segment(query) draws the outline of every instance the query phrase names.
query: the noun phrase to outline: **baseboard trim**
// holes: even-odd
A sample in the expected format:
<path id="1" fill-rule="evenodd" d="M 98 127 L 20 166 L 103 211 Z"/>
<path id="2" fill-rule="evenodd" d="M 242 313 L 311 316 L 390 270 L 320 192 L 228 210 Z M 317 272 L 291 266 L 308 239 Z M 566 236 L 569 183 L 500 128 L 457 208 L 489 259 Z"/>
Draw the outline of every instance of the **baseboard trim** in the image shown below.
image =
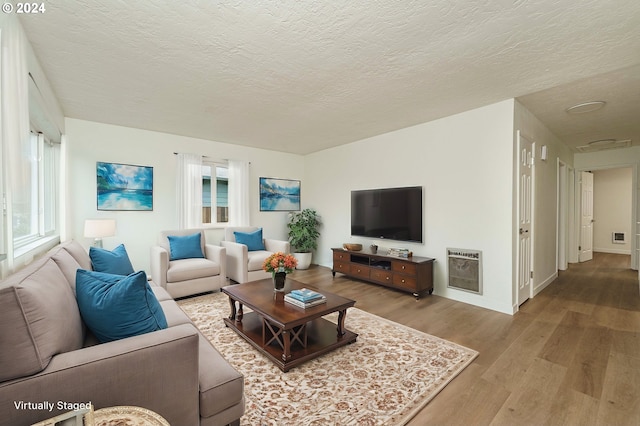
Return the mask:
<path id="1" fill-rule="evenodd" d="M 616 254 L 631 255 L 631 251 L 630 250 L 620 249 L 598 248 L 594 248 L 593 251 L 596 252 L 607 253 L 612 254 Z"/>
<path id="2" fill-rule="evenodd" d="M 534 285 L 534 288 L 533 293 L 534 297 L 547 287 L 550 284 L 558 277 L 558 273 L 557 271 L 554 273 L 542 282 L 537 285 Z"/>

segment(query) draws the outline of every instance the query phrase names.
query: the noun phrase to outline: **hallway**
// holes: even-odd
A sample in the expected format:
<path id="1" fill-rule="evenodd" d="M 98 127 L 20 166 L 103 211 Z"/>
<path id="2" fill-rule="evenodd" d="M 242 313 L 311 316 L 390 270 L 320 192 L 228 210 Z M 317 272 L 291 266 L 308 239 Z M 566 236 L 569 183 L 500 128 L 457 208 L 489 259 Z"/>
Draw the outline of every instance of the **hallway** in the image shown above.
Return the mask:
<path id="1" fill-rule="evenodd" d="M 540 297 L 554 299 L 553 303 L 561 305 L 564 309 L 590 315 L 599 315 L 599 320 L 604 321 L 601 325 L 611 324 L 611 318 L 607 319 L 607 315 L 602 315 L 608 307 L 630 311 L 627 315 L 633 316 L 631 312 L 640 313 L 640 299 L 638 283 L 638 272 L 630 269 L 630 255 L 624 255 L 595 252 L 593 260 L 577 264 L 570 264 L 568 270 L 559 272 L 559 276 L 555 281 L 536 297 L 537 302 Z M 520 310 L 527 312 L 525 305 Z M 625 329 L 629 327 L 621 327 Z"/>

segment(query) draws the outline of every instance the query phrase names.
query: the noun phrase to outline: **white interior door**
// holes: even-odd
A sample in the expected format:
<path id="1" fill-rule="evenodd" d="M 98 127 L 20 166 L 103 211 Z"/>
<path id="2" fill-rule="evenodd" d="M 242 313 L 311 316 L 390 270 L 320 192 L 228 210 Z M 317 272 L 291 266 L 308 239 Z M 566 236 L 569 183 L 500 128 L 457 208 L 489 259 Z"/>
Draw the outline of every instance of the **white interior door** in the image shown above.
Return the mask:
<path id="1" fill-rule="evenodd" d="M 518 305 L 522 304 L 530 297 L 532 288 L 533 262 L 533 239 L 532 238 L 534 186 L 534 159 L 533 155 L 534 149 L 534 143 L 524 137 L 518 132 L 519 154 L 519 163 L 518 171 L 519 175 L 518 196 L 518 231 L 519 235 L 518 250 Z"/>
<path id="2" fill-rule="evenodd" d="M 579 262 L 591 261 L 593 257 L 593 224 L 594 220 L 593 215 L 593 173 L 583 171 L 581 174 L 581 214 L 580 212 L 581 222 L 580 242 L 579 251 Z"/>

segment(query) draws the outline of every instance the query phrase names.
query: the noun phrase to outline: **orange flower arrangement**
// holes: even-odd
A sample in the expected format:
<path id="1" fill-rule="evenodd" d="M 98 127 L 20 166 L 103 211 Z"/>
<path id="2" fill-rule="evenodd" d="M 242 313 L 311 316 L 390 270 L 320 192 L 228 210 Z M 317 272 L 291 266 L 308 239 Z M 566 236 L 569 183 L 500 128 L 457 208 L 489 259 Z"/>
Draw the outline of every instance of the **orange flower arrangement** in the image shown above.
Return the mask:
<path id="1" fill-rule="evenodd" d="M 294 270 L 297 265 L 297 259 L 293 255 L 289 254 L 285 254 L 281 252 L 277 252 L 266 258 L 264 262 L 262 267 L 264 271 L 273 273 L 280 272 L 290 273 Z"/>

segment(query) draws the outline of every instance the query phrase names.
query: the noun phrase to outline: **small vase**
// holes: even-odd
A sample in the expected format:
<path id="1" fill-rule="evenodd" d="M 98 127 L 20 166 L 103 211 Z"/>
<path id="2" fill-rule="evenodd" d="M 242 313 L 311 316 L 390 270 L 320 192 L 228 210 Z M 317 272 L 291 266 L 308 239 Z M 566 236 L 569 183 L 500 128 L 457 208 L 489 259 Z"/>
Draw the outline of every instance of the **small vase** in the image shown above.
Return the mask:
<path id="1" fill-rule="evenodd" d="M 286 272 L 275 272 L 273 276 L 273 279 L 275 291 L 280 292 L 284 291 L 285 282 L 286 278 Z"/>

